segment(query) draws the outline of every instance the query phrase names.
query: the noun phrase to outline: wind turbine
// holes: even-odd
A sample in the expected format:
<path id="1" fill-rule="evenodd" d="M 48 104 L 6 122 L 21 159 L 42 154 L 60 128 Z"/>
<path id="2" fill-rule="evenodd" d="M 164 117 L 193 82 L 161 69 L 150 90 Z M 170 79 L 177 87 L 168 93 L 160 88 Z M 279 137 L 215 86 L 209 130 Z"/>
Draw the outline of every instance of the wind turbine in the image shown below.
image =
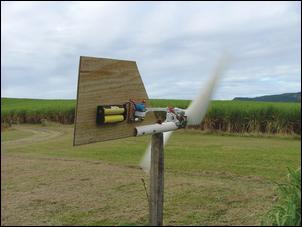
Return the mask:
<path id="1" fill-rule="evenodd" d="M 164 108 L 154 107 L 150 108 L 145 106 L 145 101 L 137 102 L 131 99 L 125 103 L 116 105 L 101 105 L 97 106 L 96 122 L 99 127 L 108 124 L 116 124 L 118 127 L 118 123 L 126 121 L 132 129 L 132 136 L 152 135 L 152 145 L 150 142 L 140 163 L 143 170 L 150 174 L 150 198 L 149 202 L 150 214 L 150 221 L 151 225 L 162 225 L 163 217 L 163 169 L 164 164 L 163 157 L 163 147 L 168 141 L 174 131 L 180 129 L 188 127 L 188 126 L 200 124 L 205 115 L 210 101 L 218 81 L 228 63 L 228 58 L 225 54 L 220 60 L 210 77 L 208 81 L 200 90 L 197 96 L 191 103 L 187 109 L 175 108 L 168 107 Z M 159 120 L 151 124 L 142 124 L 146 116 L 150 112 L 158 113 L 163 111 L 166 115 L 165 120 Z"/>

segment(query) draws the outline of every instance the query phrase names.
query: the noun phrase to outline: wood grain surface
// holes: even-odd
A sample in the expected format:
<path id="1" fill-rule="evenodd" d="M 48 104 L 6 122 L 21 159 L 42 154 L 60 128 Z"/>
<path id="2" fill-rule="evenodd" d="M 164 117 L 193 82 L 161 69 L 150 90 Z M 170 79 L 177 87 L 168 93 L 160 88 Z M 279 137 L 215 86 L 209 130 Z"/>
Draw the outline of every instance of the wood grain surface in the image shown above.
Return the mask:
<path id="1" fill-rule="evenodd" d="M 130 124 L 125 121 L 117 123 L 100 126 L 96 124 L 96 111 L 98 105 L 118 105 L 123 104 L 131 99 L 138 101 L 145 99 L 148 107 L 148 97 L 141 78 L 135 61 L 118 60 L 112 59 L 88 57 L 81 56 L 80 58 L 77 95 L 77 101 L 75 118 L 74 139 L 73 144 L 78 145 L 129 137 L 134 135 L 134 128 L 139 125 L 154 123 L 156 120 L 153 113 L 148 113 L 144 121 L 140 123 L 134 123 Z"/>
<path id="2" fill-rule="evenodd" d="M 163 143 L 164 145 L 163 133 L 157 133 L 152 135 L 151 156 L 150 182 L 150 206 L 149 204 L 150 211 L 149 222 L 150 226 L 163 226 L 163 214 L 164 192 L 164 150 Z"/>

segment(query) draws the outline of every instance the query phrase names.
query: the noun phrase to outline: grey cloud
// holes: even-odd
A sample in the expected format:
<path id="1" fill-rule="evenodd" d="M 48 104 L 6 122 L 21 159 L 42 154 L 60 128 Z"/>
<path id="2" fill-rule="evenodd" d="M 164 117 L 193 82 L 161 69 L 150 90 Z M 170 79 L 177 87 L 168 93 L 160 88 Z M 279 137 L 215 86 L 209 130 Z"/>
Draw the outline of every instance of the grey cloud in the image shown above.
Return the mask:
<path id="1" fill-rule="evenodd" d="M 136 60 L 149 97 L 160 98 L 180 98 L 191 99 L 211 72 L 220 54 L 226 50 L 233 56 L 233 62 L 213 97 L 221 99 L 230 99 L 236 96 L 250 96 L 299 91 L 301 83 L 301 13 L 301 5 L 297 3 L 277 2 L 254 3 L 234 2 L 221 3 L 215 2 L 183 3 L 125 2 L 121 3 L 111 2 L 92 2 L 38 3 L 32 2 L 27 4 L 15 2 L 1 5 L 2 21 L 1 58 L 1 95 L 13 97 L 56 98 L 75 98 L 79 55 Z"/>

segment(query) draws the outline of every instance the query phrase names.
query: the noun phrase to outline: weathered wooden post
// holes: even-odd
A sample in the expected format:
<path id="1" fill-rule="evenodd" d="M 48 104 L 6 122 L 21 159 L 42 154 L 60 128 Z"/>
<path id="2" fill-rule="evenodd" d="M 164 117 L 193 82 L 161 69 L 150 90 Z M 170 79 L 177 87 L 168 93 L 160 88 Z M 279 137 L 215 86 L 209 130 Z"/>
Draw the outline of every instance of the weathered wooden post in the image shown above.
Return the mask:
<path id="1" fill-rule="evenodd" d="M 163 133 L 157 133 L 152 135 L 151 156 L 150 182 L 150 221 L 150 226 L 163 226 L 163 212 L 164 190 L 164 164 L 163 141 Z"/>

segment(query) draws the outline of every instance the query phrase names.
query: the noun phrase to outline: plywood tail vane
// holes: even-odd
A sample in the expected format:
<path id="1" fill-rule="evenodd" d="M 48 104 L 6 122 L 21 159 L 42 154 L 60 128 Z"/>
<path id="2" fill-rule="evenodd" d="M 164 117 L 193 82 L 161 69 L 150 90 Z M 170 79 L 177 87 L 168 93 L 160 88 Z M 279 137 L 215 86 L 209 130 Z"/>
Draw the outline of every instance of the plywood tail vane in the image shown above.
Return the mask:
<path id="1" fill-rule="evenodd" d="M 142 121 L 136 121 L 133 117 L 133 104 L 130 99 L 134 100 L 138 103 L 144 101 L 144 106 L 148 108 L 149 104 L 148 97 L 142 80 L 137 67 L 136 62 L 132 61 L 90 57 L 81 56 L 80 59 L 78 80 L 77 99 L 75 118 L 74 138 L 73 145 L 78 145 L 130 137 L 134 135 L 135 127 L 153 123 L 157 121 L 153 113 L 147 114 Z"/>

